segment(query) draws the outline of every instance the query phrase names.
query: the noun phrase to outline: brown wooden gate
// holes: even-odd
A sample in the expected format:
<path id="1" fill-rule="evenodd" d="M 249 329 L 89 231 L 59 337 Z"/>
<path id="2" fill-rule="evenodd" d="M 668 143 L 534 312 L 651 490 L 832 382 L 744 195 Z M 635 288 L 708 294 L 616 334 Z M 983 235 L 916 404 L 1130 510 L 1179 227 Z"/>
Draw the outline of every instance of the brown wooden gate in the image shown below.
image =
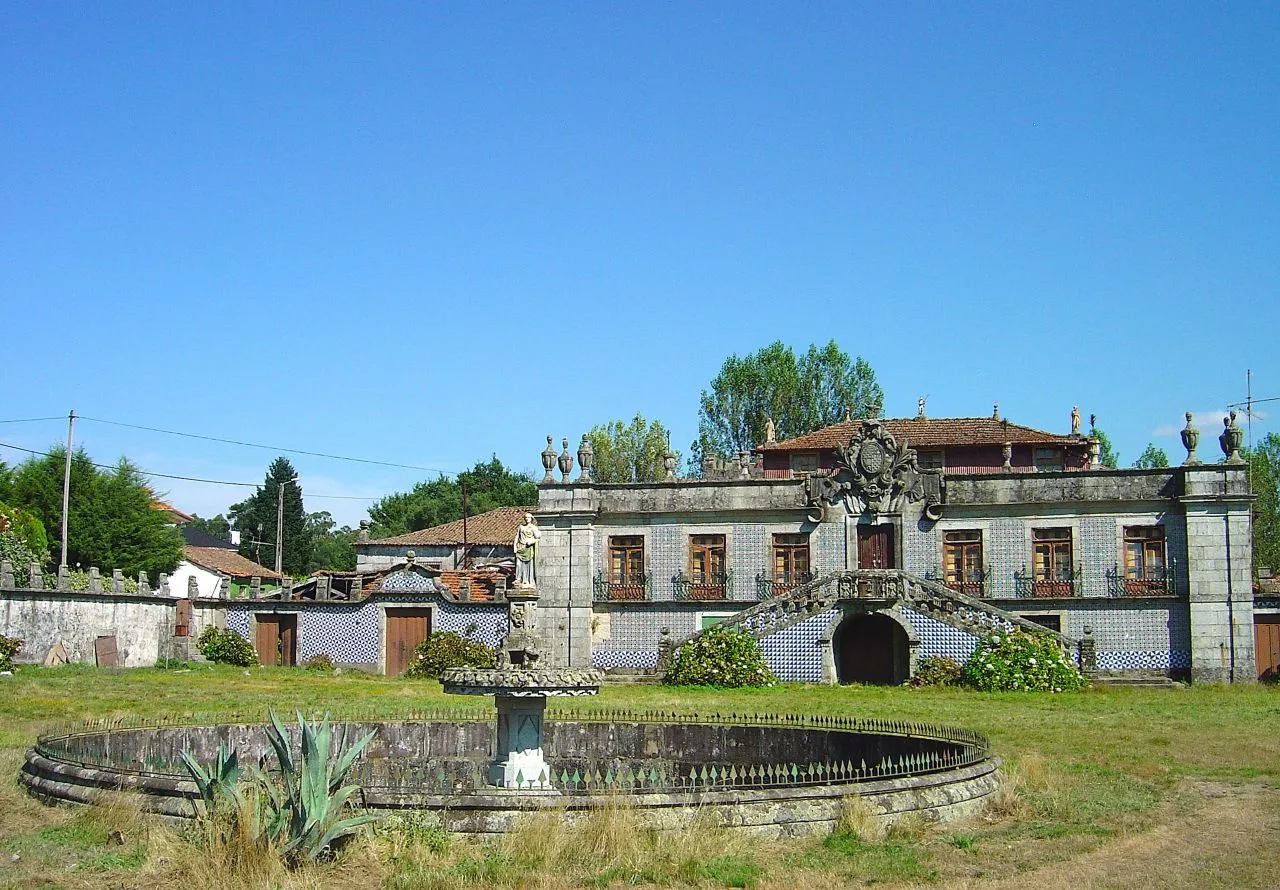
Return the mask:
<path id="1" fill-rule="evenodd" d="M 1259 680 L 1275 682 L 1280 679 L 1280 615 L 1276 614 L 1255 615 L 1255 657 Z"/>
<path id="2" fill-rule="evenodd" d="M 385 674 L 391 676 L 403 673 L 414 653 L 416 646 L 427 639 L 431 630 L 431 610 L 427 608 L 386 610 L 386 635 Z"/>
<path id="3" fill-rule="evenodd" d="M 255 642 L 260 664 L 266 666 L 293 666 L 296 662 L 297 628 L 297 615 L 285 614 L 262 614 L 256 616 L 256 631 Z"/>
<path id="4" fill-rule="evenodd" d="M 859 569 L 889 569 L 896 568 L 896 563 L 893 545 L 893 526 L 886 525 L 858 525 Z"/>

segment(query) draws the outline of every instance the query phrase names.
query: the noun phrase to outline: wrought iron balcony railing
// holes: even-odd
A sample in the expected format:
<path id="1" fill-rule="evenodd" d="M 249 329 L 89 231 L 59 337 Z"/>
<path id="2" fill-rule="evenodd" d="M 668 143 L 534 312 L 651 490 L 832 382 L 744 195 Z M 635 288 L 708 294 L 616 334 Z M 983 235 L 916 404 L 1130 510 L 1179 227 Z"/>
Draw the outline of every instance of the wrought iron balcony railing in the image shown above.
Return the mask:
<path id="1" fill-rule="evenodd" d="M 991 577 L 989 569 L 981 569 L 962 579 L 956 578 L 946 578 L 939 573 L 933 570 L 926 571 L 923 578 L 940 583 L 957 592 L 979 598 L 987 597 L 987 580 Z"/>
<path id="2" fill-rule="evenodd" d="M 1158 572 L 1147 572 L 1141 577 L 1128 576 L 1117 566 L 1106 572 L 1106 584 L 1108 595 L 1114 597 L 1172 596 L 1172 573 L 1163 569 Z"/>
<path id="3" fill-rule="evenodd" d="M 1068 598 L 1081 596 L 1083 575 L 1082 566 L 1077 565 L 1070 577 L 1038 578 L 1027 572 L 1026 568 L 1014 573 L 1015 595 L 1019 598 Z"/>
<path id="4" fill-rule="evenodd" d="M 645 572 L 638 580 L 634 575 L 621 581 L 612 580 L 602 572 L 597 572 L 593 582 L 594 600 L 598 602 L 621 601 L 646 601 L 652 599 L 652 584 L 651 573 Z"/>
<path id="5" fill-rule="evenodd" d="M 778 578 L 771 578 L 766 571 L 761 571 L 756 576 L 756 587 L 758 599 L 762 601 L 784 594 L 811 581 L 813 577 L 810 572 L 795 572 L 784 575 Z"/>
<path id="6" fill-rule="evenodd" d="M 673 596 L 675 600 L 686 601 L 709 601 L 726 600 L 730 598 L 732 589 L 732 570 L 697 576 L 689 576 L 681 569 L 672 579 Z"/>

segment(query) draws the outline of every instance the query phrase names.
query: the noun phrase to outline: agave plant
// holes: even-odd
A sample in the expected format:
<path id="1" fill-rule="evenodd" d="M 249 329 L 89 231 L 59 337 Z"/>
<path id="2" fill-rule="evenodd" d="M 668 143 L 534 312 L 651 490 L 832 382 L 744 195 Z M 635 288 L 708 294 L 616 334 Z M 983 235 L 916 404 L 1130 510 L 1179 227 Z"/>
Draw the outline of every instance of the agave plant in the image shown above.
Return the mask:
<path id="1" fill-rule="evenodd" d="M 375 734 L 371 732 L 347 748 L 345 733 L 336 751 L 331 754 L 331 731 L 327 713 L 317 727 L 309 723 L 298 713 L 297 719 L 301 737 L 300 759 L 295 761 L 289 734 L 273 711 L 266 735 L 279 763 L 279 783 L 274 782 L 259 769 L 258 776 L 263 792 L 258 833 L 262 840 L 279 845 L 283 857 L 290 863 L 319 859 L 327 855 L 335 843 L 376 818 L 370 815 L 341 818 L 344 805 L 359 786 L 342 784 L 355 760 Z"/>
<path id="2" fill-rule="evenodd" d="M 197 817 L 211 815 L 220 802 L 232 799 L 241 775 L 236 749 L 228 750 L 225 744 L 220 744 L 214 760 L 207 768 L 201 765 L 186 751 L 180 752 L 180 757 L 197 787 L 199 799 L 191 801 Z"/>

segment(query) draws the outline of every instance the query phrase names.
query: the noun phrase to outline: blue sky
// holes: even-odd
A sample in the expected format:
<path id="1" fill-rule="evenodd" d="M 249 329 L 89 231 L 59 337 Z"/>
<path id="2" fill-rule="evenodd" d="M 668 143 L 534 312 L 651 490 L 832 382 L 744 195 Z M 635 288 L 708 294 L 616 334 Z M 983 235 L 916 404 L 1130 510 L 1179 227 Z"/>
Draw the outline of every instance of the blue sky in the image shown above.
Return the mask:
<path id="1" fill-rule="evenodd" d="M 1152 440 L 1179 461 L 1182 412 L 1195 410 L 1212 449 L 1223 405 L 1244 399 L 1246 369 L 1253 369 L 1255 397 L 1280 396 L 1276 343 L 1280 251 L 1280 4 L 229 4 L 4 4 L 0 13 L 0 305 L 6 365 L 0 420 L 78 415 L 455 472 L 495 453 L 511 467 L 534 471 L 547 434 L 576 441 L 591 425 L 638 412 L 665 422 L 682 452 L 696 433 L 698 397 L 725 359 L 782 339 L 799 350 L 831 338 L 875 367 L 891 417 L 909 415 L 925 395 L 930 416 L 986 416 L 995 400 L 1010 420 L 1065 433 L 1073 403 L 1108 432 L 1126 465 Z M 154 472 L 256 483 L 275 453 L 84 421 L 76 437 L 100 463 L 125 455 Z M 317 495 L 376 496 L 407 488 L 430 473 L 293 455 L 310 508 L 355 523 L 368 503 Z M 209 516 L 244 496 L 245 489 L 157 479 L 174 505 Z M 65 421 L 0 425 L 0 442 L 41 450 L 65 436 Z M 1276 401 L 1254 423 L 1254 438 L 1275 430 Z"/>

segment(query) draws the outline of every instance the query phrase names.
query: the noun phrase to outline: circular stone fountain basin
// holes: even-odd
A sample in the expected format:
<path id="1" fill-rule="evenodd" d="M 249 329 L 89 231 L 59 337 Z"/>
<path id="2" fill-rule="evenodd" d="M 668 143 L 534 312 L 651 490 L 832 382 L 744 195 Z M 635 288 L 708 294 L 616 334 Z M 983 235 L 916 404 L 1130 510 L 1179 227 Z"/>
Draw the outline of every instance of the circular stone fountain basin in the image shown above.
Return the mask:
<path id="1" fill-rule="evenodd" d="M 905 722 L 764 715 L 701 716 L 613 711 L 547 713 L 544 743 L 552 790 L 531 793 L 495 787 L 489 780 L 495 733 L 491 712 L 452 712 L 432 713 L 401 722 L 346 721 L 333 723 L 335 744 L 376 731 L 349 778 L 362 787 L 352 802 L 371 810 L 422 809 L 438 811 L 443 826 L 455 832 L 484 835 L 506 831 L 522 813 L 551 806 L 572 814 L 621 802 L 637 808 L 648 823 L 660 829 L 685 825 L 696 810 L 713 812 L 724 825 L 791 835 L 830 830 L 838 819 L 843 799 L 855 794 L 890 821 L 912 812 L 934 821 L 973 814 L 998 786 L 997 761 L 983 737 L 965 730 Z M 33 795 L 49 801 L 87 802 L 105 790 L 140 791 L 149 810 L 171 816 L 189 816 L 195 790 L 178 756 L 185 749 L 201 762 L 211 761 L 220 743 L 237 750 L 242 763 L 254 763 L 270 751 L 262 725 L 228 720 L 211 725 L 94 726 L 42 736 L 23 764 L 20 780 Z"/>

